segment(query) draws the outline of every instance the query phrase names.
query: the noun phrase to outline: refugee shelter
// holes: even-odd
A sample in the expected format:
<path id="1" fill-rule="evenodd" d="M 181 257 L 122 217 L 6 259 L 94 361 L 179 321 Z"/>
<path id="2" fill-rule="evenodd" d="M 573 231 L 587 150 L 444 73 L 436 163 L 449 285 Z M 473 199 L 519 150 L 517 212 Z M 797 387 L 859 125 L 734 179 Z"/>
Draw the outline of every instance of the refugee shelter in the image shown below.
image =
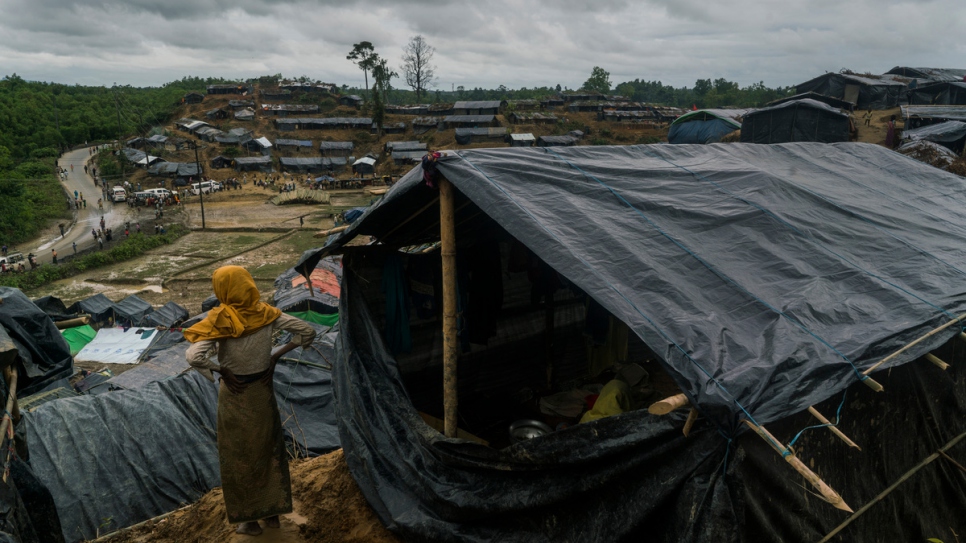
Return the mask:
<path id="1" fill-rule="evenodd" d="M 536 139 L 532 133 L 512 133 L 508 135 L 509 141 L 512 147 L 530 147 L 534 146 Z"/>
<path id="2" fill-rule="evenodd" d="M 849 115 L 827 104 L 806 98 L 752 111 L 744 116 L 741 126 L 741 141 L 745 143 L 758 143 L 762 144 L 800 142 L 809 142 L 832 143 L 849 141 L 850 121 Z"/>
<path id="3" fill-rule="evenodd" d="M 824 103 L 835 108 L 850 111 L 854 109 L 855 105 L 851 102 L 828 96 L 814 92 L 807 92 L 791 96 L 774 100 L 766 104 L 768 106 L 773 106 L 792 101 L 795 101 L 807 98 Z"/>
<path id="4" fill-rule="evenodd" d="M 312 150 L 313 144 L 311 140 L 283 139 L 276 139 L 273 146 L 280 151 L 284 150 L 300 152 L 303 149 L 308 150 Z"/>
<path id="5" fill-rule="evenodd" d="M 137 296 L 133 294 L 125 298 L 114 304 L 115 324 L 117 326 L 138 327 L 143 325 L 144 318 L 155 310 L 152 305 Z"/>
<path id="6" fill-rule="evenodd" d="M 186 308 L 172 301 L 169 301 L 161 307 L 144 315 L 141 323 L 143 326 L 172 328 L 177 326 L 189 318 L 189 314 Z"/>
<path id="7" fill-rule="evenodd" d="M 324 158 L 318 157 L 279 157 L 280 170 L 284 172 L 301 173 L 320 173 L 331 170 L 331 163 Z"/>
<path id="8" fill-rule="evenodd" d="M 873 76 L 863 76 L 841 73 L 827 73 L 813 79 L 797 85 L 796 92 L 801 93 L 813 92 L 845 101 L 854 104 L 857 109 L 887 109 L 899 106 L 900 98 L 905 97 L 906 84 L 890 79 L 877 78 Z"/>
<path id="9" fill-rule="evenodd" d="M 939 82 L 926 85 L 921 85 L 914 89 L 909 91 L 910 101 L 910 105 L 966 105 L 966 82 L 962 80 L 953 82 Z"/>
<path id="10" fill-rule="evenodd" d="M 456 128 L 454 136 L 457 144 L 462 145 L 466 145 L 472 143 L 481 143 L 489 141 L 504 141 L 507 133 L 506 129 L 499 127 L 482 127 L 480 128 Z"/>
<path id="11" fill-rule="evenodd" d="M 184 103 L 189 104 L 195 104 L 203 102 L 204 98 L 203 94 L 195 92 L 189 92 L 184 95 L 183 99 Z"/>
<path id="12" fill-rule="evenodd" d="M 507 100 L 486 100 L 484 101 L 457 101 L 453 106 L 453 115 L 500 115 L 507 106 Z"/>
<path id="13" fill-rule="evenodd" d="M 76 302 L 69 307 L 68 311 L 73 314 L 82 314 L 91 316 L 91 323 L 96 327 L 100 327 L 113 325 L 114 313 L 114 302 L 104 295 L 99 293 L 86 299 Z"/>
<path id="14" fill-rule="evenodd" d="M 355 145 L 351 141 L 337 142 L 332 142 L 324 141 L 320 143 L 319 150 L 323 157 L 347 157 L 351 156 Z"/>
<path id="15" fill-rule="evenodd" d="M 236 171 L 243 172 L 254 171 L 266 173 L 270 173 L 273 171 L 272 166 L 272 160 L 270 156 L 257 156 L 255 157 L 239 157 L 234 159 L 234 166 Z"/>
<path id="16" fill-rule="evenodd" d="M 933 106 L 924 106 L 912 105 L 910 106 L 901 106 L 900 113 L 903 119 L 905 129 L 916 128 L 923 126 L 950 121 L 961 121 L 966 122 L 966 106 L 958 106 L 954 105 L 944 106 L 939 105 Z"/>
<path id="17" fill-rule="evenodd" d="M 492 127 L 499 126 L 499 122 L 494 115 L 448 115 L 443 118 L 440 125 L 443 129 L 454 128 L 469 128 Z"/>
<path id="18" fill-rule="evenodd" d="M 571 135 L 566 135 L 564 136 L 541 136 L 536 139 L 536 147 L 546 147 L 569 146 L 575 146 L 580 139 Z"/>
<path id="19" fill-rule="evenodd" d="M 928 125 L 902 131 L 902 141 L 928 141 L 936 143 L 946 147 L 959 156 L 963 153 L 966 142 L 966 122 L 960 121 L 949 121 L 940 123 Z"/>
<path id="20" fill-rule="evenodd" d="M 703 109 L 684 114 L 671 123 L 668 133 L 668 142 L 674 144 L 704 144 L 718 142 L 722 138 L 741 128 L 741 120 L 751 109 Z"/>
<path id="21" fill-rule="evenodd" d="M 266 137 L 261 137 L 257 138 L 253 138 L 246 141 L 241 145 L 252 152 L 256 152 L 266 156 L 270 154 L 272 146 L 272 144 Z"/>
<path id="22" fill-rule="evenodd" d="M 966 76 L 966 69 L 933 68 L 896 66 L 887 72 L 886 74 L 896 75 L 912 79 L 916 79 L 920 81 L 925 80 L 933 82 L 962 82 Z"/>
<path id="23" fill-rule="evenodd" d="M 362 175 L 375 175 L 375 169 L 376 159 L 370 156 L 365 156 L 360 158 L 352 163 L 352 171 L 357 174 Z"/>
<path id="24" fill-rule="evenodd" d="M 384 148 L 388 153 L 402 152 L 421 151 L 425 152 L 427 149 L 427 143 L 416 141 L 390 141 L 385 144 Z"/>
<path id="25" fill-rule="evenodd" d="M 830 541 L 920 540 L 964 526 L 966 473 L 941 458 L 937 449 L 962 460 L 966 426 L 966 344 L 957 338 L 966 315 L 965 195 L 960 178 L 872 144 L 797 144 L 668 145 L 448 151 L 428 168 L 416 167 L 324 248 L 306 252 L 295 268 L 307 276 L 322 257 L 343 253 L 344 272 L 333 382 L 343 448 L 352 475 L 383 524 L 407 539 L 447 541 Z M 607 375 L 620 360 L 646 365 L 655 386 L 664 378 L 681 392 L 635 410 L 629 377 L 608 381 L 599 396 L 616 399 L 601 410 L 621 413 L 581 422 L 547 415 L 535 438 L 507 444 L 507 422 L 534 418 L 534 404 L 571 389 L 585 375 Z M 839 420 L 837 429 L 862 448 L 853 447 L 812 417 Z M 444 420 L 444 436 L 421 413 Z M 457 438 L 458 426 L 479 439 Z M 348 247 L 359 236 L 371 243 Z"/>

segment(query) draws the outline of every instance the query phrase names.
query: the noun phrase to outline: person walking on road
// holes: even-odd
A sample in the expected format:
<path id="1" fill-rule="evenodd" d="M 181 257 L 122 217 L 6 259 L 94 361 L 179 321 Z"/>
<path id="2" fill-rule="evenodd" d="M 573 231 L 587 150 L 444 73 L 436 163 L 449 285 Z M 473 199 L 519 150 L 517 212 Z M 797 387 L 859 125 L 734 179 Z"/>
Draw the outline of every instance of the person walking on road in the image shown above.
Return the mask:
<path id="1" fill-rule="evenodd" d="M 76 241 L 74 242 L 72 242 L 73 254 L 76 255 L 77 253 L 77 246 Z"/>
<path id="2" fill-rule="evenodd" d="M 98 237 L 97 240 L 99 245 L 99 249 L 103 249 L 104 240 L 103 237 Z"/>
<path id="3" fill-rule="evenodd" d="M 54 249 L 52 249 L 52 261 L 55 266 L 58 262 L 58 255 L 56 250 Z"/>
<path id="4" fill-rule="evenodd" d="M 72 173 L 74 169 L 74 165 L 72 163 L 70 166 L 70 170 Z"/>

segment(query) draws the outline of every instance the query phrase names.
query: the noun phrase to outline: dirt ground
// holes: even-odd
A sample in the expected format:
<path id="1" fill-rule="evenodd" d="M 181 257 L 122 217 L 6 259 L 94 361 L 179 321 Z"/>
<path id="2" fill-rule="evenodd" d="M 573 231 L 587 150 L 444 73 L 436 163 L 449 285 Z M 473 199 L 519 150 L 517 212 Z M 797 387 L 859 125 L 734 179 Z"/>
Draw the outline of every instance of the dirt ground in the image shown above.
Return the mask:
<path id="1" fill-rule="evenodd" d="M 292 476 L 294 512 L 283 517 L 280 529 L 265 529 L 262 535 L 254 537 L 235 534 L 226 517 L 221 488 L 212 490 L 197 502 L 160 520 L 153 520 L 139 527 L 97 540 L 104 543 L 245 543 L 398 543 L 402 541 L 385 529 L 362 495 L 348 470 L 341 449 L 324 456 L 294 462 L 291 466 Z"/>

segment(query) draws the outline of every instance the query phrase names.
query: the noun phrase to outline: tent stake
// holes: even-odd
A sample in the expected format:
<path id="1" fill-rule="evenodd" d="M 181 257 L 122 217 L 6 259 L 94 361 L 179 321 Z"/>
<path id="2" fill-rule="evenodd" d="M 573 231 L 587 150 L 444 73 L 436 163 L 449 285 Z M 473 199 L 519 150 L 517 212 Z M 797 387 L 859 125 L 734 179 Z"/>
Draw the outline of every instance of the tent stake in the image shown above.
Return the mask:
<path id="1" fill-rule="evenodd" d="M 949 364 L 945 362 L 936 356 L 931 353 L 925 355 L 926 359 L 941 369 L 944 370 L 948 369 Z"/>
<path id="2" fill-rule="evenodd" d="M 862 375 L 867 376 L 881 366 L 897 357 L 909 349 L 932 336 L 966 319 L 966 314 L 963 314 L 948 322 L 932 330 L 886 357 L 862 372 Z M 871 379 L 866 379 L 861 382 L 866 384 L 878 392 L 883 390 L 883 386 Z M 958 335 L 962 336 L 962 332 Z"/>
<path id="3" fill-rule="evenodd" d="M 454 200 L 453 186 L 445 177 L 440 176 L 438 184 L 439 188 L 441 253 L 443 297 L 443 356 L 444 434 L 452 439 L 457 436 L 457 359 L 458 349 L 457 326 L 456 256 Z"/>
<path id="4" fill-rule="evenodd" d="M 830 487 L 816 474 L 812 471 L 799 459 L 777 440 L 763 427 L 757 425 L 746 419 L 742 421 L 751 428 L 761 437 L 774 449 L 819 492 L 824 499 L 836 508 L 851 513 L 854 512 L 838 493 Z"/>
<path id="5" fill-rule="evenodd" d="M 819 412 L 814 407 L 810 406 L 808 410 L 814 417 L 824 424 L 829 425 L 827 427 L 832 433 L 838 437 L 848 445 L 861 451 L 861 447 L 859 446 L 836 427 L 832 425 L 830 421 Z"/>
<path id="6" fill-rule="evenodd" d="M 665 415 L 675 410 L 690 404 L 688 398 L 683 393 L 664 398 L 664 399 L 654 403 L 649 406 L 648 411 L 650 414 L 661 415 Z"/>
<path id="7" fill-rule="evenodd" d="M 687 419 L 683 428 L 683 436 L 688 437 L 691 430 L 698 417 L 698 412 L 695 408 L 691 408 Z"/>

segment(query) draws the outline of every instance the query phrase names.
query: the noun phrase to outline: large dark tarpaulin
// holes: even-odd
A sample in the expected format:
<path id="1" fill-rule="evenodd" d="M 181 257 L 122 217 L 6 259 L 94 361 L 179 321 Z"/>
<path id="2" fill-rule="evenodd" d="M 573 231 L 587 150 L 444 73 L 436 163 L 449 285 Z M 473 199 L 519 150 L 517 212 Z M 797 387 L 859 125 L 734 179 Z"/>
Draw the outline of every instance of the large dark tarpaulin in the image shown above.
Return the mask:
<path id="1" fill-rule="evenodd" d="M 966 122 L 951 120 L 945 122 L 928 125 L 922 127 L 904 130 L 902 134 L 902 140 L 917 141 L 923 140 L 941 144 L 958 154 L 962 153 L 966 139 Z"/>
<path id="2" fill-rule="evenodd" d="M 857 86 L 856 108 L 861 110 L 870 109 L 880 110 L 893 108 L 899 105 L 900 99 L 906 96 L 906 85 L 897 81 L 865 77 L 848 74 L 828 73 L 796 86 L 796 93 L 813 92 L 839 99 L 848 101 L 847 94 L 848 87 Z"/>
<path id="3" fill-rule="evenodd" d="M 747 542 L 774 541 L 814 543 L 848 517 L 822 501 L 780 455 L 750 431 L 727 441 L 702 417 L 688 438 L 682 436 L 683 410 L 661 417 L 640 410 L 575 426 L 499 450 L 463 440 L 447 439 L 426 424 L 411 404 L 394 358 L 388 353 L 354 275 L 348 273 L 342 290 L 341 325 L 334 375 L 336 409 L 344 453 L 353 477 L 383 523 L 408 541 L 499 541 L 506 542 L 565 541 Z M 842 402 L 843 430 L 860 444 L 864 451 L 851 449 L 824 428 L 809 429 L 796 444 L 797 453 L 805 462 L 814 461 L 819 474 L 857 510 L 903 474 L 966 430 L 966 343 L 953 340 L 936 354 L 953 364 L 946 374 L 921 359 L 879 376 L 888 393 L 877 393 L 855 382 L 844 399 L 840 394 L 815 407 L 833 417 Z M 949 540 L 966 530 L 966 474 L 940 458 L 859 518 L 833 542 L 922 541 L 931 536 Z M 805 412 L 774 423 L 769 428 L 784 444 L 803 428 L 818 423 Z M 961 463 L 966 457 L 966 439 L 948 451 Z"/>
<path id="4" fill-rule="evenodd" d="M 672 123 L 668 133 L 668 142 L 672 144 L 705 144 L 718 142 L 724 137 L 741 128 L 741 124 L 729 118 L 720 118 L 709 114 L 705 120 L 694 120 L 678 123 Z"/>
<path id="5" fill-rule="evenodd" d="M 114 319 L 114 302 L 108 298 L 103 294 L 99 293 L 84 300 L 78 301 L 68 308 L 69 312 L 74 313 L 81 313 L 90 315 L 92 320 L 91 324 L 97 327 L 106 325 L 110 319 Z"/>
<path id="6" fill-rule="evenodd" d="M 741 127 L 741 141 L 745 143 L 771 144 L 795 142 L 815 142 L 826 143 L 845 142 L 849 140 L 849 117 L 836 108 L 815 100 L 806 98 L 800 100 L 792 101 L 754 111 L 744 117 Z"/>
<path id="7" fill-rule="evenodd" d="M 120 326 L 141 326 L 142 319 L 147 315 L 154 311 L 152 305 L 135 295 L 131 295 L 114 304 L 115 321 L 115 325 Z"/>
<path id="8" fill-rule="evenodd" d="M 0 323 L 16 347 L 19 354 L 18 363 L 19 372 L 18 397 L 25 397 L 39 391 L 52 382 L 71 376 L 73 372 L 73 361 L 68 344 L 47 314 L 36 306 L 18 289 L 0 286 Z"/>
<path id="9" fill-rule="evenodd" d="M 966 105 L 966 82 L 945 82 L 922 86 L 910 91 L 910 101 L 912 105 Z"/>
<path id="10" fill-rule="evenodd" d="M 189 316 L 187 309 L 173 301 L 169 301 L 163 306 L 146 315 L 142 322 L 142 326 L 161 326 L 169 328 L 173 327 L 187 320 Z"/>
<path id="11" fill-rule="evenodd" d="M 217 387 L 194 372 L 180 377 L 156 382 L 136 390 L 122 390 L 94 396 L 88 395 L 48 402 L 24 416 L 31 453 L 31 467 L 53 495 L 62 523 L 64 536 L 67 541 L 83 540 L 160 515 L 195 500 L 220 483 L 215 434 Z"/>
<path id="12" fill-rule="evenodd" d="M 961 287 L 966 271 L 966 197 L 962 179 L 875 145 L 802 143 L 771 145 L 730 144 L 475 150 L 449 153 L 438 161 L 438 169 L 466 197 L 534 253 L 629 326 L 657 355 L 696 408 L 731 436 L 745 417 L 765 424 L 800 411 L 838 393 L 859 379 L 859 372 L 918 337 L 966 311 L 966 292 Z M 414 169 L 325 250 L 335 249 L 358 235 L 381 236 L 437 196 Z M 952 326 L 893 359 L 881 369 L 902 365 L 943 343 L 959 330 Z M 306 253 L 296 268 L 315 264 L 325 251 Z"/>

